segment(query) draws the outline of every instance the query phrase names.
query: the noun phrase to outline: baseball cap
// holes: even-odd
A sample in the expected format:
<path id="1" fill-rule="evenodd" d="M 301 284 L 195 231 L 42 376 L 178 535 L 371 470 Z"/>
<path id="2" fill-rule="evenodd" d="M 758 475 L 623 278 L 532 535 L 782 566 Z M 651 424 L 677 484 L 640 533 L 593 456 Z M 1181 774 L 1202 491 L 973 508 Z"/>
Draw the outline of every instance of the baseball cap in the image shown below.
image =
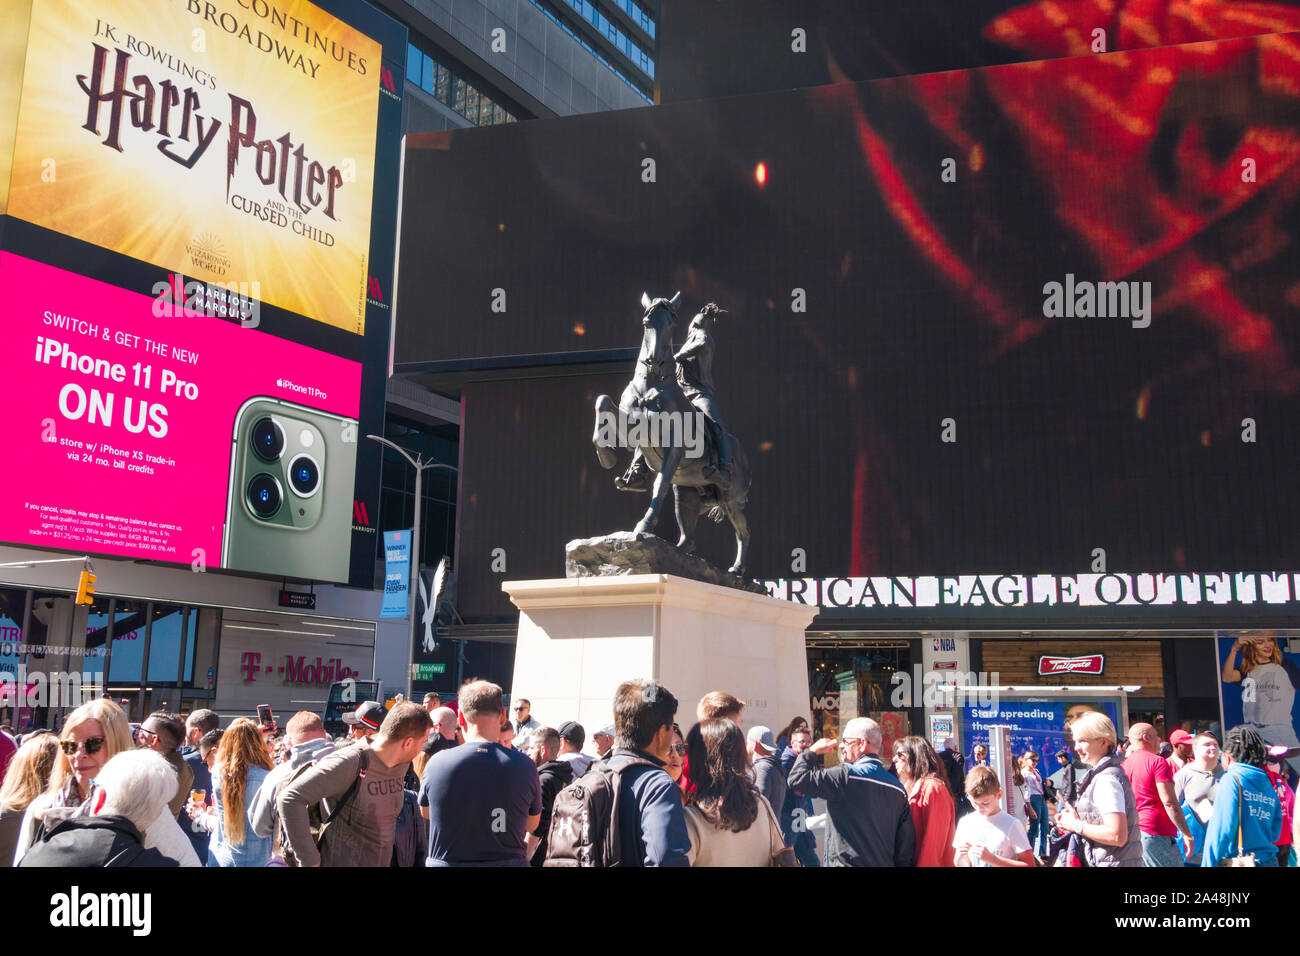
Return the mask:
<path id="1" fill-rule="evenodd" d="M 747 735 L 747 740 L 760 746 L 770 753 L 777 749 L 772 730 L 766 726 L 760 725 L 755 725 L 749 728 Z"/>
<path id="2" fill-rule="evenodd" d="M 611 738 L 615 736 L 615 728 L 613 724 L 609 724 L 602 727 L 595 731 L 595 735 L 603 735 Z"/>
<path id="3" fill-rule="evenodd" d="M 1185 730 L 1181 729 L 1176 729 L 1170 735 L 1168 739 L 1170 743 L 1174 748 L 1182 744 L 1189 743 L 1194 739 L 1192 734 Z"/>
<path id="4" fill-rule="evenodd" d="M 372 701 L 367 701 L 358 706 L 355 711 L 345 713 L 342 718 L 343 722 L 350 725 L 361 724 L 373 730 L 378 730 L 386 715 L 385 708 L 379 703 Z"/>
<path id="5" fill-rule="evenodd" d="M 574 721 L 566 721 L 557 728 L 561 738 L 580 750 L 584 745 L 586 738 L 586 734 L 584 728 L 578 723 Z"/>

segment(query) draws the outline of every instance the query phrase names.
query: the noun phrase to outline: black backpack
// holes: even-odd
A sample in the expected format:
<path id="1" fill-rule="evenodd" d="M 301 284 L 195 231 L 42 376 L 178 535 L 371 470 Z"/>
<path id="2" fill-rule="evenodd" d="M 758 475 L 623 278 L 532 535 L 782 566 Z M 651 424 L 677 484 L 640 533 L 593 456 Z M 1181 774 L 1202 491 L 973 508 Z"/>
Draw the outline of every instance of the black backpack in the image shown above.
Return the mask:
<path id="1" fill-rule="evenodd" d="M 637 766 L 658 766 L 648 760 L 634 757 L 615 770 L 606 763 L 597 762 L 580 778 L 565 788 L 556 796 L 549 829 L 545 867 L 614 867 L 623 865 L 618 819 L 619 803 L 623 789 L 621 774 Z"/>

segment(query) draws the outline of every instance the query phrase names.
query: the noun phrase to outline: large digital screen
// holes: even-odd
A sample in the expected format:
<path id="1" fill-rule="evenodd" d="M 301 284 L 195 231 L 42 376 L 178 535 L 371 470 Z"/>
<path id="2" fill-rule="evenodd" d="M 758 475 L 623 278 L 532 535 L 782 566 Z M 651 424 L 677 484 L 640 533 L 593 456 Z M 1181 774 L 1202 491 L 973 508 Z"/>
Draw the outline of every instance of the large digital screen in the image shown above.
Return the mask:
<path id="1" fill-rule="evenodd" d="M 710 300 L 725 309 L 711 332 L 714 406 L 749 458 L 749 574 L 769 578 L 1287 571 L 1300 568 L 1300 501 L 1292 491 L 1300 434 L 1296 223 L 1300 221 L 1300 37 L 1293 33 L 1040 61 L 408 138 L 405 189 L 437 214 L 403 216 L 402 275 L 419 275 L 437 295 L 404 290 L 397 317 L 398 370 L 430 383 L 465 382 L 459 544 L 462 614 L 508 615 L 492 554 L 506 553 L 509 578 L 562 576 L 566 541 L 633 528 L 648 498 L 613 489 L 632 456 L 623 448 L 612 472 L 598 465 L 592 443 L 598 395 L 619 398 L 634 372 L 643 337 L 641 296 L 683 295 L 672 340 L 680 350 L 693 316 Z M 701 521 L 696 552 L 725 568 L 735 552 L 730 526 Z M 676 541 L 671 501 L 661 512 L 659 534 Z M 525 465 L 503 468 L 501 448 Z"/>
<path id="2" fill-rule="evenodd" d="M 664 104 L 811 86 L 979 67 L 1300 30 L 1300 6 L 1293 0 L 1246 2 L 1236 0 L 1116 0 L 1065 2 L 1050 0 L 914 0 L 901 4 L 864 4 L 859 0 L 661 0 L 658 32 L 663 38 L 656 61 L 656 101 Z"/>
<path id="3" fill-rule="evenodd" d="M 0 141 L 11 164 L 0 197 L 0 284 L 4 373 L 12 388 L 11 440 L 22 448 L 23 467 L 12 471 L 0 509 L 0 541 L 302 578 L 372 584 L 377 457 L 357 439 L 381 426 L 389 324 L 384 289 L 391 289 L 404 29 L 363 3 L 295 0 L 203 2 L 8 0 L 27 42 L 4 68 Z"/>

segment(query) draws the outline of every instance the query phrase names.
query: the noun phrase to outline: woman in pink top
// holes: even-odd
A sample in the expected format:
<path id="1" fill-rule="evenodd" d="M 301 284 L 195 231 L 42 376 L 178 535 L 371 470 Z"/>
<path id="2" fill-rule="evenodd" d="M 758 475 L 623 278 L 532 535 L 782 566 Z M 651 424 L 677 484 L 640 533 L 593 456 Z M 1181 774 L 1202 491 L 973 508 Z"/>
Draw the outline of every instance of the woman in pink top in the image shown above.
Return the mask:
<path id="1" fill-rule="evenodd" d="M 943 768 L 930 744 L 921 736 L 907 736 L 895 742 L 893 748 L 893 768 L 908 793 L 909 805 L 916 833 L 916 849 L 914 865 L 920 867 L 950 867 L 954 865 L 954 841 L 956 826 L 955 803 Z"/>

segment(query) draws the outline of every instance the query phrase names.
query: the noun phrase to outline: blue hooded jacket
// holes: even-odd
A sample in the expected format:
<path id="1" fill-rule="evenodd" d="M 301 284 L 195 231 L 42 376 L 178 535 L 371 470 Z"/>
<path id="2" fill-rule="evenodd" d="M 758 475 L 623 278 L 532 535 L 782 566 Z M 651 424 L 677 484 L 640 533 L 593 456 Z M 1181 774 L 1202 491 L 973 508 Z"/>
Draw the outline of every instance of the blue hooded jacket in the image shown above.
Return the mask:
<path id="1" fill-rule="evenodd" d="M 1244 808 L 1240 815 L 1242 854 L 1255 853 L 1257 863 L 1268 863 L 1275 859 L 1277 851 L 1276 841 L 1281 837 L 1282 807 L 1272 784 L 1265 770 L 1237 761 L 1224 774 L 1217 787 L 1211 818 L 1207 827 L 1202 862 L 1202 867 L 1215 867 L 1222 860 L 1238 855 L 1238 833 L 1239 805 Z"/>

